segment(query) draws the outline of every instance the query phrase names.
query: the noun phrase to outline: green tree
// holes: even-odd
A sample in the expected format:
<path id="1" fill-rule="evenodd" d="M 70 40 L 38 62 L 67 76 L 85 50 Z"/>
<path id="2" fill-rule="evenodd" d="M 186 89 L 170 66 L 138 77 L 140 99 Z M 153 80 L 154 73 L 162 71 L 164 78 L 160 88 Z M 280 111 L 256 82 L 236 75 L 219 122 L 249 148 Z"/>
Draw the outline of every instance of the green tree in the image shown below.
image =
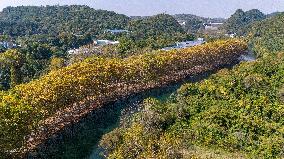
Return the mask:
<path id="1" fill-rule="evenodd" d="M 7 83 L 9 83 L 9 87 L 13 87 L 20 83 L 21 83 L 22 78 L 20 77 L 22 76 L 21 67 L 23 65 L 24 59 L 22 53 L 17 50 L 9 50 L 4 53 L 0 55 L 0 61 L 3 71 L 1 71 L 2 76 L 7 77 L 1 80 L 11 80 L 8 82 L 9 81 L 4 81 L 1 83 L 6 83 L 6 86 L 1 86 L 3 87 L 7 87 Z M 8 73 L 10 74 L 7 74 Z M 7 78 L 8 77 L 10 78 Z"/>

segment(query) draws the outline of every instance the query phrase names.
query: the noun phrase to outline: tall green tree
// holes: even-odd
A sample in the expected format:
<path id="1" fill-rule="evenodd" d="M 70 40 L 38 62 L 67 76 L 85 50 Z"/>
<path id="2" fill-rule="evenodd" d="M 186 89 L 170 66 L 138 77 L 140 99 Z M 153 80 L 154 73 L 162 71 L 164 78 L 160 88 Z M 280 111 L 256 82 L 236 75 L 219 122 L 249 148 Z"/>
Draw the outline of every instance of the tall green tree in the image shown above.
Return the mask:
<path id="1" fill-rule="evenodd" d="M 1 88 L 4 89 L 8 87 L 13 87 L 20 83 L 21 83 L 22 78 L 21 77 L 22 73 L 21 70 L 21 66 L 22 66 L 24 62 L 24 58 L 22 54 L 17 50 L 9 50 L 4 53 L 0 55 L 0 63 L 1 71 L 0 73 L 3 78 L 1 80 L 2 85 Z"/>

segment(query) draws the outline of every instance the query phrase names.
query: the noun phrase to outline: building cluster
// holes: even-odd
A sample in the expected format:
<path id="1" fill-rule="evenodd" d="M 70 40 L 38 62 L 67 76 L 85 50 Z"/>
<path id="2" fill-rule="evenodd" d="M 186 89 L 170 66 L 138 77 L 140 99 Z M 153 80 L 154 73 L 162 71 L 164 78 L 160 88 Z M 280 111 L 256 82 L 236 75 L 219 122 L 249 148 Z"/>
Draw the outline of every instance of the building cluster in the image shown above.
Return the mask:
<path id="1" fill-rule="evenodd" d="M 0 47 L 7 49 L 10 49 L 18 47 L 18 45 L 12 42 L 4 41 L 0 41 Z"/>
<path id="2" fill-rule="evenodd" d="M 101 46 L 110 45 L 115 45 L 119 44 L 119 41 L 106 40 L 102 39 L 103 40 L 95 40 L 93 41 L 94 47 L 95 48 L 97 48 Z M 125 33 L 129 33 L 129 31 L 128 30 L 114 29 L 108 29 L 104 31 L 106 32 L 104 33 L 118 34 Z M 89 50 L 87 49 L 75 49 L 75 48 L 70 50 L 69 49 L 68 54 L 72 55 L 77 54 L 84 52 L 86 53 Z"/>
<path id="3" fill-rule="evenodd" d="M 204 39 L 203 38 L 199 38 L 196 40 L 192 41 L 176 42 L 176 45 L 168 47 L 162 48 L 161 50 L 167 51 L 175 49 L 182 49 L 191 47 L 203 44 L 204 43 L 205 43 Z"/>

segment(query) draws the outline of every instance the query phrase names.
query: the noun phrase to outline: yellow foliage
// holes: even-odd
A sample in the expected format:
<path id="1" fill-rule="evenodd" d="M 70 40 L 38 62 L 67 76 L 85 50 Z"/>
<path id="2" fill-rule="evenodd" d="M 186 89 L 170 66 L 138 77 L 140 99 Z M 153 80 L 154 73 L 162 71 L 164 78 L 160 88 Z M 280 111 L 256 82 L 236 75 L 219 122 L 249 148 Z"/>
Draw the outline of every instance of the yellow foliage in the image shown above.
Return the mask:
<path id="1" fill-rule="evenodd" d="M 150 83 L 154 83 L 173 82 L 179 78 L 179 72 L 188 71 L 187 75 L 191 74 L 191 70 L 197 66 L 199 72 L 206 70 L 207 65 L 216 67 L 220 65 L 229 64 L 240 56 L 247 48 L 246 42 L 235 39 L 233 40 L 219 41 L 198 46 L 186 49 L 178 50 L 167 52 L 162 51 L 151 54 L 146 54 L 134 56 L 124 59 L 106 59 L 97 57 L 83 61 L 64 68 L 53 71 L 39 79 L 26 84 L 18 85 L 9 92 L 2 95 L 2 103 L 12 103 L 9 107 L 24 107 L 25 104 L 34 109 L 29 113 L 34 114 L 28 121 L 23 114 L 21 126 L 26 127 L 27 131 L 22 134 L 19 132 L 15 133 L 21 136 L 27 135 L 26 132 L 30 132 L 31 127 L 37 124 L 39 120 L 45 119 L 53 114 L 60 109 L 65 108 L 76 102 L 82 101 L 88 97 L 93 97 L 90 99 L 98 99 L 98 97 L 109 97 L 117 95 L 116 92 L 123 88 L 127 91 L 132 92 L 139 90 L 147 89 L 146 85 Z M 140 86 L 144 88 L 132 88 L 132 84 L 146 84 Z M 61 59 L 54 59 L 54 66 L 62 62 Z M 22 115 L 17 114 L 13 115 L 21 120 Z M 6 137 L 11 141 L 11 135 Z M 6 115 L 1 121 L 5 122 Z M 164 79 L 166 75 L 171 79 Z M 15 97 L 10 98 L 10 94 Z M 127 92 L 122 92 L 126 94 Z"/>

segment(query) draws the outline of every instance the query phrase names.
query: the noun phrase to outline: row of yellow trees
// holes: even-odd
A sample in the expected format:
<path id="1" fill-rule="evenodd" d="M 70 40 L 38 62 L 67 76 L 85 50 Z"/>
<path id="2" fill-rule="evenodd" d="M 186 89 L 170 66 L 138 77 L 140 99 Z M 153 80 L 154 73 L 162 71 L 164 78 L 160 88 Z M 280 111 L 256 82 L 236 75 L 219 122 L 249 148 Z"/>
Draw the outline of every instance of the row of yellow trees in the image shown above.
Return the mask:
<path id="1" fill-rule="evenodd" d="M 106 103 L 108 99 L 111 100 L 131 93 L 135 93 L 181 79 L 188 75 L 209 70 L 225 64 L 230 64 L 246 51 L 247 48 L 246 43 L 240 40 L 233 39 L 231 40 L 214 42 L 191 48 L 166 52 L 160 51 L 156 53 L 134 56 L 124 59 L 115 59 L 93 58 L 50 73 L 42 78 L 33 81 L 29 83 L 17 86 L 8 92 L 4 92 L 0 93 L 0 153 L 8 155 L 13 150 L 17 150 L 27 143 L 27 136 L 39 127 L 39 123 L 55 114 L 58 110 L 62 110 L 69 107 L 73 104 L 89 99 L 96 103 L 102 103 L 103 98 Z"/>

